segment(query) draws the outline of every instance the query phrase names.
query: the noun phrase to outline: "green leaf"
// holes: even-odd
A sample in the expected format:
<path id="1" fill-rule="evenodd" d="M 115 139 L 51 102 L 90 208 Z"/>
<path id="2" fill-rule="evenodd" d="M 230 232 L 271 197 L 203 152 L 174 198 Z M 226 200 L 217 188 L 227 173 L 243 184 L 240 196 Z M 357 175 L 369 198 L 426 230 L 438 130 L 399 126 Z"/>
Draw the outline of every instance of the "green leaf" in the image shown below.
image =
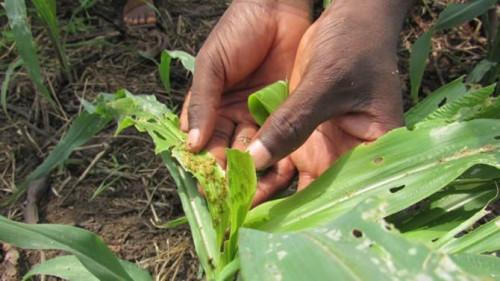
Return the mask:
<path id="1" fill-rule="evenodd" d="M 426 200 L 429 204 L 420 203 L 421 208 L 417 211 L 412 209 L 403 211 L 389 218 L 390 222 L 394 223 L 407 239 L 424 242 L 431 246 L 432 241 L 440 238 L 448 232 L 469 218 L 469 217 L 483 208 L 495 197 L 497 192 L 493 183 L 476 183 L 472 182 L 467 184 L 455 184 L 433 195 Z"/>
<path id="2" fill-rule="evenodd" d="M 409 67 L 409 71 L 411 88 L 411 98 L 414 103 L 417 103 L 419 99 L 419 91 L 425 69 L 426 65 L 427 59 L 431 50 L 431 41 L 433 33 L 433 29 L 422 34 L 413 45 L 411 51 Z"/>
<path id="3" fill-rule="evenodd" d="M 476 254 L 492 252 L 500 250 L 500 217 L 496 217 L 496 218 L 484 224 L 464 235 L 458 238 L 453 239 L 444 245 L 443 245 L 441 249 L 447 252 L 454 253 L 478 253 Z"/>
<path id="4" fill-rule="evenodd" d="M 167 51 L 163 51 L 161 55 L 161 59 L 159 67 L 159 71 L 160 77 L 161 80 L 165 90 L 169 93 L 171 92 L 170 71 L 170 68 L 171 58 L 168 52 Z"/>
<path id="5" fill-rule="evenodd" d="M 360 145 L 339 159 L 334 165 L 303 191 L 284 199 L 272 201 L 259 206 L 250 212 L 245 225 L 254 228 L 271 231 L 281 231 L 302 229 L 317 226 L 332 218 L 348 211 L 360 202 L 370 197 L 382 197 L 387 199 L 388 206 L 386 215 L 394 214 L 418 202 L 443 188 L 474 165 L 482 164 L 500 168 L 500 122 L 496 120 L 481 119 L 447 125 L 426 122 L 411 131 L 404 128 L 395 129 L 373 143 Z"/>
<path id="6" fill-rule="evenodd" d="M 243 279 L 247 281 L 284 280 L 288 281 L 299 280 L 332 280 L 332 276 L 339 280 L 386 280 L 390 277 L 396 280 L 478 280 L 478 277 L 488 277 L 499 270 L 492 268 L 485 268 L 479 272 L 469 273 L 453 261 L 452 257 L 440 252 L 431 250 L 423 245 L 407 241 L 394 230 L 387 230 L 391 227 L 379 219 L 386 214 L 385 208 L 391 203 L 385 202 L 375 205 L 373 201 L 361 205 L 336 218 L 332 218 L 322 226 L 295 232 L 275 233 L 266 233 L 261 231 L 243 228 L 241 232 L 240 245 L 241 272 Z M 500 268 L 500 258 L 493 262 Z"/>
<path id="7" fill-rule="evenodd" d="M 75 119 L 67 132 L 50 153 L 47 158 L 18 185 L 13 195 L 7 200 L 1 203 L 0 206 L 6 206 L 19 198 L 26 190 L 29 184 L 33 181 L 47 175 L 55 168 L 63 163 L 76 148 L 84 144 L 99 132 L 105 128 L 110 122 L 112 118 L 95 113 L 93 114 L 83 112 Z"/>
<path id="8" fill-rule="evenodd" d="M 485 217 L 489 212 L 485 211 L 486 205 L 485 207 L 477 212 L 455 227 L 446 233 L 435 242 L 434 247 L 441 248 L 446 244 L 450 242 L 450 240 L 453 240 L 455 236 L 456 236 L 470 228 L 481 219 Z"/>
<path id="9" fill-rule="evenodd" d="M 67 256 L 61 256 L 48 260 L 33 267 L 29 272 L 24 275 L 23 281 L 28 280 L 37 275 L 48 275 L 57 277 L 71 281 L 100 281 L 92 273 L 88 271 L 78 259 L 75 256 L 69 255 Z M 145 281 L 152 280 L 151 276 L 145 271 L 141 269 L 134 264 L 123 260 L 119 260 L 121 265 L 134 281 Z"/>
<path id="10" fill-rule="evenodd" d="M 10 63 L 5 74 L 4 79 L 1 86 L 0 98 L 0 102 L 3 110 L 6 115 L 8 116 L 7 105 L 7 98 L 8 86 L 10 82 L 10 80 L 14 72 L 17 68 L 23 64 L 23 63 L 22 59 L 16 59 L 16 60 Z"/>
<path id="11" fill-rule="evenodd" d="M 27 19 L 25 0 L 5 0 L 4 5 L 9 21 L 9 25 L 13 32 L 16 45 L 16 47 L 24 63 L 25 68 L 27 71 L 37 90 L 51 105 L 55 106 L 48 89 L 44 84 L 44 80 L 41 73 L 40 63 L 37 55 L 32 36 Z"/>
<path id="12" fill-rule="evenodd" d="M 467 77 L 466 82 L 466 83 L 471 84 L 473 84 L 480 83 L 487 73 L 497 65 L 497 63 L 489 61 L 488 59 L 483 59 L 478 63 Z"/>
<path id="13" fill-rule="evenodd" d="M 463 77 L 461 77 L 439 88 L 417 104 L 416 106 L 412 107 L 409 111 L 405 113 L 405 121 L 407 126 L 411 128 L 417 123 L 423 120 L 430 114 L 445 104 L 453 101 L 463 96 L 468 92 L 463 81 Z"/>
<path id="14" fill-rule="evenodd" d="M 205 191 L 209 209 L 212 218 L 213 226 L 216 231 L 218 247 L 216 248 L 221 248 L 226 230 L 229 226 L 228 188 L 225 182 L 225 172 L 216 162 L 213 156 L 205 152 L 194 154 L 189 151 L 185 144 L 186 138 L 186 134 L 180 130 L 178 117 L 173 113 L 163 104 L 157 101 L 154 96 L 145 96 L 133 95 L 125 90 L 117 91 L 114 99 L 102 105 L 102 111 L 110 113 L 119 120 L 118 133 L 124 128 L 134 125 L 139 132 L 147 132 L 155 144 L 155 152 L 158 154 L 167 151 L 171 151 L 172 155 L 185 170 L 193 174 Z"/>
<path id="15" fill-rule="evenodd" d="M 172 50 L 174 51 L 165 50 L 165 51 L 171 58 L 180 60 L 184 68 L 192 73 L 194 73 L 195 67 L 195 57 L 186 52 L 179 50 Z"/>
<path id="16" fill-rule="evenodd" d="M 473 119 L 490 109 L 488 108 L 493 104 L 489 98 L 495 90 L 495 84 L 473 91 L 446 104 L 436 110 L 423 119 L 422 121 L 441 120 L 449 123 L 457 121 L 464 121 Z M 496 118 L 500 118 L 500 112 L 497 112 Z"/>
<path id="17" fill-rule="evenodd" d="M 212 224 L 212 221 L 204 199 L 199 193 L 195 179 L 176 164 L 168 152 L 163 152 L 161 155 L 165 164 L 176 184 L 179 196 L 190 227 L 193 240 L 198 257 L 202 266 L 205 271 L 208 280 L 212 280 L 214 274 L 213 271 L 219 261 L 220 255 L 216 240 L 216 234 Z"/>
<path id="18" fill-rule="evenodd" d="M 412 47 L 410 58 L 410 70 L 411 98 L 414 103 L 418 102 L 418 96 L 421 83 L 425 69 L 427 59 L 431 49 L 431 40 L 435 31 L 451 28 L 462 23 L 470 20 L 484 13 L 498 1 L 496 0 L 478 0 L 465 4 L 450 4 L 440 15 L 434 26 L 420 37 L 417 40 Z"/>
<path id="19" fill-rule="evenodd" d="M 51 41 L 55 48 L 57 56 L 65 74 L 67 79 L 71 80 L 70 68 L 68 59 L 64 51 L 64 47 L 60 37 L 60 33 L 58 21 L 56 15 L 56 0 L 32 0 L 32 4 L 33 3 L 41 20 L 47 28 Z"/>
<path id="20" fill-rule="evenodd" d="M 74 254 L 78 259 L 93 275 L 102 280 L 126 280 L 133 281 L 121 265 L 117 259 L 100 238 L 94 234 L 86 230 L 64 225 L 57 225 L 39 224 L 35 225 L 16 222 L 10 220 L 0 215 L 0 240 L 24 249 L 30 249 L 47 250 L 52 249 L 65 251 Z"/>
<path id="21" fill-rule="evenodd" d="M 498 264 L 499 257 L 481 255 L 465 254 L 461 254 L 459 255 L 452 255 L 451 258 L 457 265 L 466 271 L 472 274 L 479 275 L 483 274 L 484 272 L 488 272 L 490 277 L 494 280 L 500 280 L 500 267 Z"/>
<path id="22" fill-rule="evenodd" d="M 251 207 L 253 197 L 256 191 L 257 180 L 254 163 L 251 157 L 248 153 L 232 149 L 226 149 L 227 163 L 227 183 L 229 187 L 230 229 L 230 234 L 227 248 L 224 249 L 225 262 L 220 266 L 223 266 L 231 261 L 235 257 L 237 250 L 238 232 L 246 217 Z"/>
<path id="23" fill-rule="evenodd" d="M 278 81 L 256 92 L 249 96 L 248 101 L 248 107 L 251 114 L 254 119 L 259 125 L 263 125 L 265 121 L 269 116 L 273 112 L 284 102 L 288 95 L 288 86 L 287 82 L 283 81 Z"/>
<path id="24" fill-rule="evenodd" d="M 441 30 L 451 28 L 459 25 L 487 12 L 488 9 L 497 3 L 497 0 L 475 0 L 465 4 L 459 4 L 453 3 L 448 5 L 446 9 L 441 13 L 435 25 L 436 30 Z"/>
<path id="25" fill-rule="evenodd" d="M 176 228 L 180 226 L 184 225 L 188 223 L 188 220 L 186 216 L 183 216 L 176 218 L 156 226 L 157 227 L 159 228 L 170 229 Z"/>

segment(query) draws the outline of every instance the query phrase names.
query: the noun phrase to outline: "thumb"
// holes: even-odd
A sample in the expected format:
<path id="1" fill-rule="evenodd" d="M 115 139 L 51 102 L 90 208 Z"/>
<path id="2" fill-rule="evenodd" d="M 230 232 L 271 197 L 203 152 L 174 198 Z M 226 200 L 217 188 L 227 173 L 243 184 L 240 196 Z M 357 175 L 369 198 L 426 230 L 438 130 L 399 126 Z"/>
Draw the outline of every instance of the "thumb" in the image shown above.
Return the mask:
<path id="1" fill-rule="evenodd" d="M 297 89 L 266 121 L 255 137 L 253 142 L 249 145 L 248 150 L 254 160 L 256 168 L 260 170 L 267 167 L 291 153 L 303 144 L 318 125 L 328 118 L 326 111 L 317 106 L 320 102 L 320 95 L 310 94 Z"/>
<path id="2" fill-rule="evenodd" d="M 196 58 L 195 65 L 195 69 L 188 107 L 188 125 L 189 129 L 188 138 L 188 147 L 193 152 L 198 152 L 205 146 L 213 133 L 215 124 L 217 109 L 219 105 L 224 86 L 224 67 L 217 55 L 207 50 L 199 54 Z"/>

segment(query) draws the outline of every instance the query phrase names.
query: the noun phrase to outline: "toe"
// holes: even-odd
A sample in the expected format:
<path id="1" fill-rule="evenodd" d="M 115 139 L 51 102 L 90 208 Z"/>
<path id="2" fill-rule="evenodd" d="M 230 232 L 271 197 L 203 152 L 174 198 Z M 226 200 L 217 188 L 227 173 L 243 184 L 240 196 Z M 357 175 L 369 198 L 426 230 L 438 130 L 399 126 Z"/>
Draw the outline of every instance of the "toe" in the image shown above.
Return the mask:
<path id="1" fill-rule="evenodd" d="M 156 17 L 154 12 L 150 13 L 149 12 L 147 19 L 147 24 L 155 24 L 156 22 Z"/>

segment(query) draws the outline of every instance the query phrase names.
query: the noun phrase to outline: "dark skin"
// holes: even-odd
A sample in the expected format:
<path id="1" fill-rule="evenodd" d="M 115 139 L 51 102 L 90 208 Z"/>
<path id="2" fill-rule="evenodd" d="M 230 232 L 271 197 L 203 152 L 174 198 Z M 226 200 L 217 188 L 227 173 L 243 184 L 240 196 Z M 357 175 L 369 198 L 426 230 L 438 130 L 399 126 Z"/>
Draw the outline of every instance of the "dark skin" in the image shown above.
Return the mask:
<path id="1" fill-rule="evenodd" d="M 266 176 L 261 179 L 254 203 L 262 202 L 291 179 L 296 169 L 299 174 L 299 189 L 304 188 L 334 162 L 339 156 L 359 143 L 373 141 L 391 129 L 402 125 L 402 104 L 397 68 L 396 48 L 400 30 L 405 13 L 412 4 L 411 0 L 337 0 L 310 26 L 308 20 L 298 26 L 296 17 L 287 21 L 281 20 L 280 15 L 297 15 L 310 14 L 311 1 L 302 0 L 255 0 L 251 1 L 235 1 L 214 29 L 200 51 L 196 61 L 196 70 L 190 96 L 185 102 L 183 128 L 189 131 L 189 142 L 191 150 L 196 152 L 206 147 L 211 150 L 215 141 L 219 147 L 237 144 L 237 148 L 248 150 L 254 159 L 257 169 L 261 170 L 271 166 L 272 179 Z M 246 105 L 246 98 L 250 92 L 279 79 L 290 80 L 291 95 L 279 109 L 273 113 L 258 131 L 250 117 Z M 237 127 L 243 124 L 252 124 L 252 129 L 235 135 L 233 130 L 220 124 L 221 118 L 230 119 Z M 261 12 L 253 14 L 248 12 L 250 6 L 260 6 Z M 252 139 L 252 143 L 247 147 L 238 143 L 242 139 Z M 224 134 L 216 132 L 225 127 Z M 225 142 L 220 141 L 221 135 L 225 138 Z"/>
<path id="2" fill-rule="evenodd" d="M 148 26 L 156 24 L 156 15 L 154 10 L 152 7 L 153 3 L 152 0 L 127 0 L 127 1 L 123 9 L 123 20 L 126 25 L 131 26 Z"/>

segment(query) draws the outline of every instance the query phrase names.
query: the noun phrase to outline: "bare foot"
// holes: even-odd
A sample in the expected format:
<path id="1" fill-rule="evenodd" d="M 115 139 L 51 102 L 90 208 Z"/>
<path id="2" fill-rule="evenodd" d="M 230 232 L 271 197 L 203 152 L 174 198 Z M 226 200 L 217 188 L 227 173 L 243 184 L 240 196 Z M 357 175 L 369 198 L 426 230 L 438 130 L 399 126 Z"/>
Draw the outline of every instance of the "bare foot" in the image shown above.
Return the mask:
<path id="1" fill-rule="evenodd" d="M 156 15 L 154 9 L 149 5 L 153 5 L 151 0 L 128 0 L 124 7 L 123 12 L 123 19 L 126 25 L 130 26 L 151 25 L 156 24 Z"/>

